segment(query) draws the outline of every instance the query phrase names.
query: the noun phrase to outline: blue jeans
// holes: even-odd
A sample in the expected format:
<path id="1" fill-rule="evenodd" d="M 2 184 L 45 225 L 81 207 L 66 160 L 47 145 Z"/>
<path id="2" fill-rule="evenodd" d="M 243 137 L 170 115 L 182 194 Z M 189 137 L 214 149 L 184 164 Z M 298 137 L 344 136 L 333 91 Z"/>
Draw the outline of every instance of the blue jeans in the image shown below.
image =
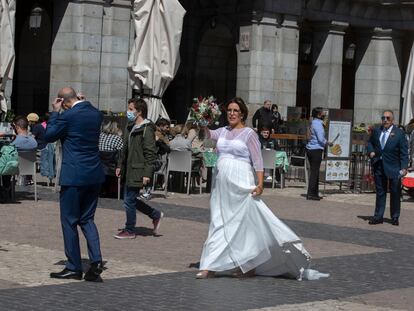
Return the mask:
<path id="1" fill-rule="evenodd" d="M 126 219 L 125 230 L 131 232 L 135 232 L 136 220 L 136 210 L 138 210 L 149 217 L 153 220 L 159 219 L 161 216 L 161 212 L 153 208 L 141 200 L 137 199 L 139 195 L 140 188 L 134 187 L 124 186 L 124 205 L 126 212 Z"/>
<path id="2" fill-rule="evenodd" d="M 41 152 L 40 159 L 40 172 L 42 176 L 45 176 L 51 179 L 55 177 L 55 151 L 54 144 L 50 143 L 48 144 L 47 144 L 45 148 L 40 151 Z"/>

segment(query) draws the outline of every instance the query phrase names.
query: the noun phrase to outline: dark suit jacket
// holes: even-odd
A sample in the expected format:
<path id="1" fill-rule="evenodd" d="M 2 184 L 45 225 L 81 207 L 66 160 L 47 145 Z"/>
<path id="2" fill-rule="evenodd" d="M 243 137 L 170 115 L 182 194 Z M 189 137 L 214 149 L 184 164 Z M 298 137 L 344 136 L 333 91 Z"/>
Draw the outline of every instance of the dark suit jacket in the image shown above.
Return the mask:
<path id="1" fill-rule="evenodd" d="M 90 102 L 85 101 L 77 104 L 72 108 L 60 114 L 56 112 L 51 113 L 47 126 L 45 136 L 46 141 L 53 142 L 60 139 L 62 144 L 62 164 L 60 178 L 60 185 L 65 186 L 82 186 L 103 183 L 105 178 L 103 169 L 100 158 L 98 145 L 99 141 L 100 129 L 103 117 L 101 112 L 92 106 Z"/>
<path id="2" fill-rule="evenodd" d="M 389 178 L 398 178 L 400 169 L 406 169 L 408 166 L 408 147 L 407 140 L 403 131 L 394 125 L 383 150 L 381 149 L 380 136 L 383 130 L 383 127 L 375 128 L 368 142 L 368 154 L 375 151 L 375 156 L 372 160 L 374 168 L 375 169 L 380 165 L 381 159 L 385 175 Z"/>

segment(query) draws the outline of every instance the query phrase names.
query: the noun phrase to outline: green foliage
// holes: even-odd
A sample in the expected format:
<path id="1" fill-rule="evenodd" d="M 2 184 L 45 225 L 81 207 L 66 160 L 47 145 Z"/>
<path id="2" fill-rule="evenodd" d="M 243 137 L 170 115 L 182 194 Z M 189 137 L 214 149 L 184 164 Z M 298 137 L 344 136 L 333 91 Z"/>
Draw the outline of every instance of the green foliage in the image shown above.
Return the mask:
<path id="1" fill-rule="evenodd" d="M 7 122 L 13 122 L 14 119 L 16 115 L 15 114 L 13 110 L 8 110 L 6 114 L 5 119 L 4 121 Z"/>

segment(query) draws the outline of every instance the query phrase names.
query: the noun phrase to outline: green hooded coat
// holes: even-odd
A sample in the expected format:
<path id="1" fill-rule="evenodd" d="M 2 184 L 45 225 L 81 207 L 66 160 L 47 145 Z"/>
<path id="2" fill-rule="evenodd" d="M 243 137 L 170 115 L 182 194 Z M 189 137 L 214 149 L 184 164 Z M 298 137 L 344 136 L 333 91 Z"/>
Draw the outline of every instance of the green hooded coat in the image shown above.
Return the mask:
<path id="1" fill-rule="evenodd" d="M 124 133 L 123 143 L 123 147 L 118 164 L 118 168 L 121 168 L 121 179 L 126 186 L 133 187 L 143 187 L 143 177 L 152 178 L 154 161 L 156 160 L 155 126 L 150 120 L 146 119 L 139 125 L 132 123 L 128 124 Z"/>

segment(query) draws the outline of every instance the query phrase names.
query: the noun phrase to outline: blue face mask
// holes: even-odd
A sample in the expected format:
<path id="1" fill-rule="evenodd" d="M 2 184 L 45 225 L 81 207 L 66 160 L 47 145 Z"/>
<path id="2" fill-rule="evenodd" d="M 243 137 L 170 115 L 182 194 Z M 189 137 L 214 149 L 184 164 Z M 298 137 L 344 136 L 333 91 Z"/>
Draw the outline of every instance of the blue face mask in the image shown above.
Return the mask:
<path id="1" fill-rule="evenodd" d="M 130 111 L 127 111 L 127 117 L 128 121 L 135 121 L 136 117 L 134 112 Z"/>

